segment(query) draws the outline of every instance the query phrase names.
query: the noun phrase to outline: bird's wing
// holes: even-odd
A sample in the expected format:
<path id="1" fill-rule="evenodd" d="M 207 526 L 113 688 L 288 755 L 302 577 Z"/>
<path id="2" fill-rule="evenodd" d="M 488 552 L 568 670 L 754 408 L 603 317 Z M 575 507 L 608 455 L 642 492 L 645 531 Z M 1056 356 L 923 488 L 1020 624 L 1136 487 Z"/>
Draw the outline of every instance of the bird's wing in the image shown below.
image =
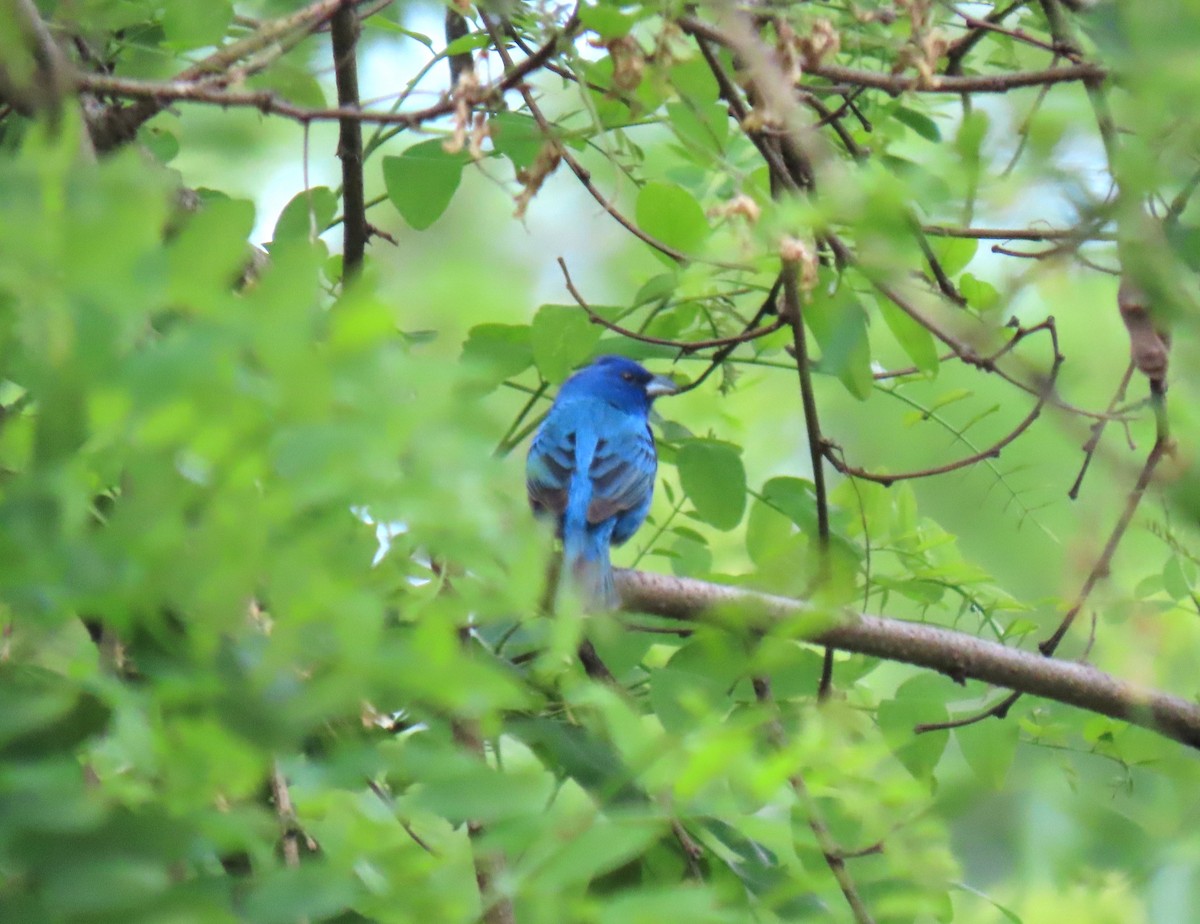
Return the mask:
<path id="1" fill-rule="evenodd" d="M 575 467 L 575 430 L 557 425 L 555 421 L 548 419 L 538 432 L 530 448 L 527 460 L 526 479 L 528 497 L 535 513 L 548 512 L 560 517 L 566 509 L 570 480 Z"/>
<path id="2" fill-rule="evenodd" d="M 631 421 L 632 425 L 623 427 L 600 438 L 597 442 L 588 473 L 592 488 L 592 498 L 587 511 L 588 522 L 595 524 L 640 506 L 646 502 L 652 492 L 657 465 L 657 459 L 652 435 L 648 425 L 641 421 Z"/>

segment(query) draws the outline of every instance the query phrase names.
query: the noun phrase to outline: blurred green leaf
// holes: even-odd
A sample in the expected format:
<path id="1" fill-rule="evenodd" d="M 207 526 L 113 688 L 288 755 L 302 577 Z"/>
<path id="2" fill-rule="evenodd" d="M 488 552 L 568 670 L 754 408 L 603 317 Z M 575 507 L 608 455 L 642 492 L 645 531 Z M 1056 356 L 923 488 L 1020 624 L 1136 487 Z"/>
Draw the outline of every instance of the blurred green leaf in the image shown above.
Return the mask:
<path id="1" fill-rule="evenodd" d="M 893 112 L 895 118 L 912 129 L 923 138 L 932 142 L 940 142 L 942 138 L 940 130 L 935 121 L 925 114 L 904 106 L 897 106 Z"/>
<path id="2" fill-rule="evenodd" d="M 837 377 L 854 397 L 864 401 L 869 397 L 874 385 L 865 313 L 847 286 L 841 286 L 831 297 L 814 297 L 804 309 L 804 317 L 820 348 L 820 371 Z"/>
<path id="3" fill-rule="evenodd" d="M 579 13 L 580 21 L 585 28 L 596 33 L 601 39 L 607 41 L 627 35 L 635 24 L 635 18 L 619 10 L 616 6 L 601 3 L 596 5 L 582 6 Z"/>
<path id="4" fill-rule="evenodd" d="M 183 50 L 219 44 L 233 18 L 232 4 L 227 0 L 207 0 L 203 3 L 195 3 L 188 0 L 165 0 L 163 7 L 162 27 L 170 46 Z"/>
<path id="5" fill-rule="evenodd" d="M 700 248 L 708 236 L 709 230 L 703 209 L 693 196 L 681 187 L 674 184 L 659 182 L 646 183 L 639 191 L 636 206 L 636 218 L 638 226 L 649 235 L 672 247 L 684 252 L 691 252 Z"/>
<path id="6" fill-rule="evenodd" d="M 458 55 L 483 48 L 489 43 L 489 37 L 486 32 L 480 31 L 459 37 L 448 43 L 443 53 L 447 57 Z"/>
<path id="7" fill-rule="evenodd" d="M 534 358 L 531 343 L 531 328 L 525 325 L 482 324 L 472 328 L 462 350 L 463 363 L 472 374 L 482 377 L 487 384 L 493 386 L 524 371 L 534 364 Z"/>
<path id="8" fill-rule="evenodd" d="M 531 327 L 529 336 L 533 359 L 543 377 L 554 385 L 564 381 L 574 369 L 590 357 L 600 337 L 601 328 L 593 323 L 579 307 L 562 305 L 543 305 L 538 309 Z"/>
<path id="9" fill-rule="evenodd" d="M 338 201 L 333 191 L 327 187 L 320 186 L 310 188 L 294 196 L 284 208 L 277 220 L 273 234 L 274 241 L 290 238 L 308 239 L 320 234 L 332 221 L 336 213 Z"/>
<path id="10" fill-rule="evenodd" d="M 746 476 L 738 447 L 732 444 L 708 439 L 692 439 L 684 442 L 677 455 L 676 464 L 683 490 L 694 505 L 700 518 L 719 529 L 732 530 L 741 520 L 746 504 Z"/>
<path id="11" fill-rule="evenodd" d="M 516 169 L 526 169 L 532 166 L 546 141 L 536 122 L 532 117 L 508 111 L 503 111 L 493 116 L 488 124 L 494 150 L 499 154 L 508 157 Z"/>
<path id="12" fill-rule="evenodd" d="M 879 309 L 889 329 L 901 347 L 919 370 L 927 375 L 933 375 L 938 371 L 939 359 L 936 343 L 930 331 L 893 304 L 881 299 L 879 303 Z"/>
<path id="13" fill-rule="evenodd" d="M 1019 740 L 1019 727 L 1014 723 L 985 721 L 954 730 L 954 736 L 968 764 L 985 785 L 998 790 L 1003 788 L 1014 760 Z M 971 705 L 972 711 L 980 707 Z"/>
<path id="14" fill-rule="evenodd" d="M 416 230 L 425 230 L 439 219 L 448 206 L 459 184 L 463 168 L 470 158 L 465 152 L 451 154 L 446 152 L 440 140 L 431 140 L 412 145 L 402 155 L 383 157 L 383 175 L 389 199 L 408 224 Z"/>
<path id="15" fill-rule="evenodd" d="M 879 726 L 895 755 L 916 779 L 933 783 L 933 773 L 949 740 L 949 731 L 941 730 L 915 734 L 914 729 L 916 725 L 944 723 L 950 718 L 945 702 L 952 691 L 949 679 L 929 675 L 915 677 L 900 685 L 893 698 L 880 703 L 878 714 Z"/>

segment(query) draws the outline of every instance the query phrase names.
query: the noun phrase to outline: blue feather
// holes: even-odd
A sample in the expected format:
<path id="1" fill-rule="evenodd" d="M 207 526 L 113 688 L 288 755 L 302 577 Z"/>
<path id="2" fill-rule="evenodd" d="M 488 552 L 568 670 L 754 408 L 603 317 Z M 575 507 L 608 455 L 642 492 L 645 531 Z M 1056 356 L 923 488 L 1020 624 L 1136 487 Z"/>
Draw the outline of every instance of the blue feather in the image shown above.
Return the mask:
<path id="1" fill-rule="evenodd" d="M 647 418 L 654 398 L 677 390 L 669 379 L 657 377 L 632 360 L 606 355 L 572 376 L 564 384 L 533 440 L 527 459 L 526 480 L 530 502 L 536 515 L 552 520 L 563 543 L 564 573 L 592 607 L 611 609 L 618 605 L 608 547 L 626 542 L 642 524 L 650 508 L 658 458 Z"/>

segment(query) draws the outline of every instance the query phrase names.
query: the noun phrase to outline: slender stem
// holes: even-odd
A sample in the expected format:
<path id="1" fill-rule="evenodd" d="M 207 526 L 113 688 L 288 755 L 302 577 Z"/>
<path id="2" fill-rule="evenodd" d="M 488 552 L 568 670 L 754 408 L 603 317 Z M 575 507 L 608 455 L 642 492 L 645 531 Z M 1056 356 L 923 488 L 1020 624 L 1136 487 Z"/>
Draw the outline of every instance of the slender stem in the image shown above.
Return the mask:
<path id="1" fill-rule="evenodd" d="M 364 256 L 368 233 L 365 207 L 362 126 L 360 121 L 349 118 L 340 119 L 338 154 L 342 164 L 343 228 L 343 280 L 350 280 L 359 272 Z M 353 110 L 360 109 L 356 50 L 359 28 L 357 17 L 352 7 L 346 4 L 331 19 L 331 37 L 339 108 Z"/>

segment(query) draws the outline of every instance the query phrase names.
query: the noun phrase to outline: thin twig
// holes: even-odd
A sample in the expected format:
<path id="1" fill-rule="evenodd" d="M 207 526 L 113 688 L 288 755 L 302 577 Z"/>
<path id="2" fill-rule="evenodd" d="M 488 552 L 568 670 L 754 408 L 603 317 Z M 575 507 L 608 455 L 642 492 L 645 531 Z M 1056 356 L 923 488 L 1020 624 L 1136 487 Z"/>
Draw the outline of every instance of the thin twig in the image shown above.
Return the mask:
<path id="1" fill-rule="evenodd" d="M 914 217 L 910 223 L 919 246 L 941 292 L 948 299 L 961 307 L 967 307 L 967 302 L 945 272 L 940 262 L 929 243 L 926 235 Z"/>
<path id="2" fill-rule="evenodd" d="M 477 843 L 485 834 L 484 826 L 479 821 L 469 820 L 467 824 L 468 835 L 471 841 L 475 875 L 481 903 L 484 909 L 483 916 L 484 924 L 517 924 L 511 899 L 496 893 L 496 882 L 504 876 L 506 864 L 503 854 L 484 852 Z M 452 724 L 452 733 L 457 742 L 481 761 L 487 760 L 483 739 L 476 722 L 469 720 L 454 720 Z"/>
<path id="3" fill-rule="evenodd" d="M 849 906 L 857 924 L 874 924 L 874 919 L 863 901 L 856 884 L 846 864 L 847 854 L 835 842 L 819 806 L 810 794 L 802 774 L 797 770 L 788 776 L 789 784 L 806 817 L 807 822 L 827 865 Z M 776 751 L 786 751 L 787 739 L 768 681 L 763 678 L 754 678 L 753 685 L 757 701 L 772 712 L 767 727 L 768 738 Z"/>
<path id="4" fill-rule="evenodd" d="M 1053 634 L 1038 645 L 1042 658 L 1051 657 L 1090 596 L 1091 592 L 1101 579 L 1108 575 L 1118 546 L 1133 517 L 1158 464 L 1169 450 L 1170 440 L 1166 433 L 1161 431 L 1149 454 L 1136 482 L 1127 499 L 1125 507 L 1101 553 L 1086 578 L 1074 602 Z M 919 724 L 913 731 L 918 734 L 938 730 L 968 726 L 992 717 L 1005 718 L 1012 707 L 1027 690 L 1018 688 L 991 707 L 970 715 L 947 722 Z M 1163 733 L 1196 747 L 1200 747 L 1200 733 L 1194 739 L 1177 734 Z M 1154 728 L 1128 713 L 1112 717 L 1127 718 L 1136 724 Z M 1140 703 L 1137 707 L 1139 711 L 1146 710 L 1146 704 Z"/>
<path id="5" fill-rule="evenodd" d="M 277 816 L 279 820 L 282 832 L 281 846 L 285 864 L 290 868 L 297 868 L 300 863 L 300 847 L 301 833 L 285 775 L 277 758 L 273 761 L 270 779 L 270 786 Z"/>
<path id="6" fill-rule="evenodd" d="M 1160 433 L 1149 453 L 1137 480 L 1126 501 L 1126 505 L 1101 553 L 1089 573 L 1076 599 L 1053 634 L 1039 645 L 1039 650 L 1045 655 L 1051 655 L 1055 651 L 1098 582 L 1110 573 L 1113 558 L 1161 459 L 1169 451 L 1171 442 L 1168 434 Z"/>
<path id="7" fill-rule="evenodd" d="M 956 8 L 955 13 L 962 18 L 968 27 L 1008 36 L 1019 42 L 1057 54 L 1067 57 L 1075 63 L 1079 63 L 1079 54 L 1077 50 L 1071 49 L 1069 54 L 1067 49 L 1059 45 L 1045 42 L 1019 28 L 1012 29 L 1000 25 L 988 19 L 978 19 Z"/>
<path id="8" fill-rule="evenodd" d="M 947 65 L 944 71 L 949 75 L 961 74 L 963 61 L 968 53 L 987 35 L 987 29 L 980 25 L 972 28 L 970 32 L 951 43 L 947 51 Z M 1013 12 L 1026 5 L 1029 0 L 1016 0 L 1007 6 L 993 11 L 982 21 L 988 24 L 1000 23 Z"/>
<path id="9" fill-rule="evenodd" d="M 301 122 L 354 120 L 359 122 L 398 125 L 413 127 L 453 112 L 457 103 L 449 97 L 422 109 L 403 112 L 376 111 L 341 107 L 303 107 L 284 100 L 271 91 L 229 91 L 209 82 L 181 78 L 170 81 L 149 81 L 98 74 L 76 74 L 75 85 L 80 90 L 120 97 L 153 101 L 164 104 L 173 101 L 206 103 L 227 107 L 245 107 L 259 109 L 263 114 L 283 116 Z M 475 91 L 472 97 L 475 102 L 484 102 L 497 98 L 520 82 L 542 63 L 539 57 L 523 60 L 498 80 Z"/>
<path id="10" fill-rule="evenodd" d="M 409 836 L 420 848 L 434 857 L 438 857 L 439 853 L 415 832 L 410 823 L 406 820 L 397 816 L 397 820 Z M 395 801 L 391 796 L 379 783 L 372 779 L 367 779 L 367 785 L 372 791 L 390 810 L 395 811 Z"/>
<path id="11" fill-rule="evenodd" d="M 992 240 L 1022 240 L 1036 242 L 1058 241 L 1063 240 L 1077 241 L 1102 240 L 1108 241 L 1117 239 L 1115 233 L 1082 228 L 1076 229 L 990 228 L 973 228 L 926 224 L 920 228 L 926 234 L 932 236 Z"/>
<path id="12" fill-rule="evenodd" d="M 255 32 L 218 50 L 177 75 L 170 85 L 206 84 L 211 90 L 256 72 L 328 21 L 345 4 L 346 0 L 318 0 L 294 13 L 262 23 Z M 77 89 L 139 99 L 135 105 L 126 107 L 110 107 L 88 126 L 98 151 L 107 151 L 131 140 L 140 126 L 163 109 L 174 97 L 160 93 L 126 93 L 119 89 L 122 84 L 131 85 L 130 81 L 97 74 L 77 74 L 75 80 Z M 271 53 L 260 55 L 253 64 L 234 69 L 233 65 L 269 49 Z M 104 86 L 105 79 L 112 82 L 109 89 Z"/>
<path id="13" fill-rule="evenodd" d="M 839 84 L 879 89 L 895 96 L 908 92 L 941 93 L 1005 93 L 1022 88 L 1077 81 L 1098 82 L 1107 78 L 1108 70 L 1095 64 L 1078 64 L 1032 71 L 1014 71 L 996 74 L 963 76 L 889 74 L 846 67 L 830 63 L 808 61 L 805 65 L 805 73 L 826 78 Z"/>
<path id="14" fill-rule="evenodd" d="M 26 46 L 29 57 L 14 61 L 0 61 L 0 99 L 14 110 L 28 116 L 38 109 L 50 113 L 51 119 L 57 119 L 59 103 L 70 87 L 70 67 L 42 18 L 33 0 L 10 0 L 8 14 L 5 18 L 19 34 L 18 41 Z"/>
<path id="15" fill-rule="evenodd" d="M 813 585 L 817 589 L 827 581 L 829 574 L 829 551 L 830 531 L 828 499 L 823 460 L 825 441 L 821 431 L 811 373 L 811 364 L 808 352 L 803 314 L 803 302 L 799 286 L 799 263 L 794 260 L 784 260 L 781 269 L 783 284 L 783 310 L 780 315 L 791 324 L 793 335 L 793 354 L 796 360 L 800 392 L 814 486 L 818 534 L 818 568 Z M 818 701 L 824 701 L 830 694 L 832 682 L 833 654 L 827 647 L 818 690 Z"/>
<path id="16" fill-rule="evenodd" d="M 516 86 L 547 143 L 555 144 L 560 157 L 595 201 L 624 228 L 636 237 L 677 263 L 684 264 L 692 260 L 689 256 L 647 233 L 622 213 L 616 207 L 593 183 L 590 172 L 564 147 L 558 143 L 554 128 L 542 111 L 529 88 L 523 85 Z M 479 14 L 492 39 L 493 45 L 506 66 L 511 69 L 513 60 L 505 45 L 501 28 L 490 16 L 480 10 Z M 570 18 L 571 23 L 578 23 L 577 8 Z M 717 264 L 733 267 L 737 264 Z"/>
<path id="17" fill-rule="evenodd" d="M 996 361 L 1014 348 L 1017 342 L 1039 330 L 1049 330 L 1054 351 L 1051 368 L 1031 410 L 1011 431 L 990 446 L 953 462 L 918 470 L 891 474 L 874 473 L 846 463 L 840 456 L 840 448 L 828 441 L 822 446 L 825 457 L 842 473 L 888 486 L 897 481 L 929 477 L 944 474 L 970 466 L 984 460 L 998 457 L 1001 451 L 1028 429 L 1038 418 L 1053 392 L 1064 358 L 1058 348 L 1057 337 L 1052 318 L 1030 328 L 1018 328 L 1017 334 L 997 352 L 986 358 L 978 358 L 975 364 L 983 368 L 994 369 Z"/>
<path id="18" fill-rule="evenodd" d="M 337 153 L 342 165 L 343 227 L 343 282 L 352 279 L 360 270 L 369 233 L 365 208 L 362 125 L 358 119 L 344 118 L 339 120 L 340 127 Z M 355 110 L 360 109 L 356 48 L 359 26 L 355 11 L 349 6 L 343 6 L 331 19 L 331 39 L 339 109 Z"/>
<path id="19" fill-rule="evenodd" d="M 764 327 L 758 327 L 727 337 L 696 341 L 680 341 L 644 335 L 609 321 L 594 311 L 583 297 L 572 281 L 566 263 L 560 256 L 557 261 L 563 274 L 566 286 L 573 299 L 588 316 L 591 323 L 596 324 L 630 339 L 645 343 L 673 348 L 686 355 L 703 349 L 732 347 L 767 335 L 781 329 L 784 323 L 782 319 Z"/>
<path id="20" fill-rule="evenodd" d="M 753 317 L 744 326 L 744 333 L 757 329 L 767 314 L 778 313 L 777 301 L 782 287 L 782 276 L 777 276 L 770 290 Z M 703 372 L 691 382 L 678 390 L 676 394 L 681 394 L 698 387 L 723 363 L 730 357 L 739 343 L 730 343 L 716 350 L 710 359 L 709 364 Z"/>
<path id="21" fill-rule="evenodd" d="M 1135 368 L 1134 364 L 1131 360 L 1108 407 L 1106 416 L 1100 418 L 1092 424 L 1090 437 L 1083 447 L 1084 459 L 1076 479 L 1068 492 L 1068 497 L 1072 500 L 1077 499 L 1083 481 L 1100 442 L 1104 430 L 1109 418 L 1123 402 Z"/>

